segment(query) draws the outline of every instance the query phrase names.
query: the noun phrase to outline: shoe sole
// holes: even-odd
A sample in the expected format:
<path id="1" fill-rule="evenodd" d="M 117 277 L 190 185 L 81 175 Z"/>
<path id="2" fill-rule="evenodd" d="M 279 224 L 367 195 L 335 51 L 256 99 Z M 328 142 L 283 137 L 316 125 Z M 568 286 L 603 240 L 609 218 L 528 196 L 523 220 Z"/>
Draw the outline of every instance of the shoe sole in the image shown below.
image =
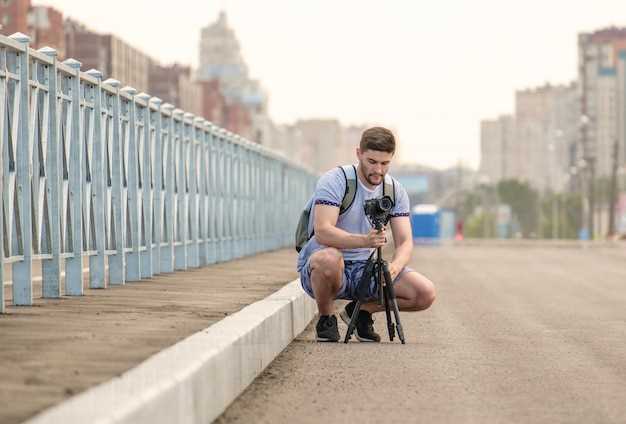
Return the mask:
<path id="1" fill-rule="evenodd" d="M 377 343 L 377 341 L 375 340 L 363 338 L 360 337 L 356 328 L 355 328 L 353 333 L 357 339 L 361 342 L 370 343 Z M 344 308 L 340 313 L 340 317 L 344 323 L 345 323 L 348 327 L 350 322 L 350 318 L 347 314 L 347 313 Z"/>
<path id="2" fill-rule="evenodd" d="M 337 343 L 339 340 L 340 339 L 334 340 L 335 339 L 324 338 L 316 337 L 316 341 L 319 342 Z"/>

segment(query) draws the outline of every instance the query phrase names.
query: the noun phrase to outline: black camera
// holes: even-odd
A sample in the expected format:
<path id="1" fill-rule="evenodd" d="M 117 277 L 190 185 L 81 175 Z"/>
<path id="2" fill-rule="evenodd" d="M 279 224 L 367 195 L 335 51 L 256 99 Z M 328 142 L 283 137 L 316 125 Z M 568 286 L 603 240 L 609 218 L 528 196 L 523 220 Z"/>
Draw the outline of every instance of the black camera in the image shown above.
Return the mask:
<path id="1" fill-rule="evenodd" d="M 371 199 L 364 201 L 364 210 L 366 215 L 374 227 L 378 229 L 382 228 L 388 222 L 391 210 L 394 205 L 390 196 L 384 196 L 380 198 Z"/>

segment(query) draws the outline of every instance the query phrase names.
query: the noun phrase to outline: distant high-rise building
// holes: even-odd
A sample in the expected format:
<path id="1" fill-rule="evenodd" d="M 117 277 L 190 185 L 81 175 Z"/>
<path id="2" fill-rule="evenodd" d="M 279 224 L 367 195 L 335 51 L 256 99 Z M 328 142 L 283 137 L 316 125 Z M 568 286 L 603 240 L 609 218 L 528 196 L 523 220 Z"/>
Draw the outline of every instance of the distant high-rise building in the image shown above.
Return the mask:
<path id="1" fill-rule="evenodd" d="M 578 139 L 579 96 L 575 82 L 568 85 L 558 85 L 554 86 L 547 84 L 541 87 L 516 91 L 515 138 L 513 149 L 513 157 L 517 159 L 517 163 L 511 164 L 512 176 L 528 182 L 535 188 L 541 190 L 549 189 L 559 191 L 563 189 L 566 183 L 566 175 L 570 166 L 570 146 Z"/>
<path id="2" fill-rule="evenodd" d="M 61 12 L 51 7 L 43 6 L 32 6 L 29 12 L 28 19 L 28 34 L 31 38 L 31 46 L 36 49 L 47 46 L 57 49 L 58 58 L 66 58 L 63 16 Z"/>
<path id="3" fill-rule="evenodd" d="M 353 163 L 357 163 L 356 150 L 359 146 L 362 134 L 369 127 L 362 125 L 350 125 L 343 128 L 343 132 L 340 152 L 341 162 L 345 164 Z"/>
<path id="4" fill-rule="evenodd" d="M 201 104 L 201 91 L 199 86 L 192 79 L 192 72 L 190 67 L 177 64 L 165 66 L 154 63 L 150 66 L 148 86 L 149 86 L 149 94 L 159 98 L 164 102 L 172 104 L 181 109 L 199 116 L 203 116 Z"/>
<path id="5" fill-rule="evenodd" d="M 63 23 L 63 16 L 61 12 L 51 7 L 45 6 L 32 6 L 30 0 L 12 0 L 10 1 L 0 1 L 0 33 L 8 36 L 14 33 L 19 32 L 26 34 L 30 37 L 30 47 L 36 49 L 47 46 L 51 47 L 57 50 L 59 58 L 65 58 L 65 41 Z"/>
<path id="6" fill-rule="evenodd" d="M 131 86 L 139 91 L 149 92 L 149 70 L 156 62 L 150 57 L 141 51 L 131 46 L 123 40 L 111 34 L 100 34 L 89 29 L 84 25 L 68 18 L 65 22 L 66 55 L 83 63 L 81 69 L 86 71 L 93 68 L 102 72 L 105 78 L 115 78 L 125 85 Z"/>
<path id="7" fill-rule="evenodd" d="M 294 125 L 300 135 L 301 146 L 300 153 L 300 161 L 306 165 L 320 172 L 325 172 L 336 166 L 344 164 L 343 149 L 343 130 L 339 121 L 335 119 L 308 119 L 297 121 Z"/>
<path id="8" fill-rule="evenodd" d="M 480 146 L 481 150 L 480 163 L 480 173 L 483 177 L 487 177 L 489 183 L 494 184 L 505 178 L 509 177 L 512 172 L 511 165 L 512 152 L 514 151 L 514 140 L 511 136 L 515 133 L 512 131 L 513 121 L 512 116 L 506 115 L 493 120 L 485 120 L 481 121 L 480 134 L 481 139 Z"/>
<path id="9" fill-rule="evenodd" d="M 240 125 L 247 121 L 251 127 L 245 132 L 254 141 L 269 145 L 273 127 L 267 112 L 268 97 L 258 81 L 250 78 L 247 66 L 241 53 L 240 45 L 233 29 L 229 27 L 225 13 L 221 12 L 216 22 L 202 29 L 199 50 L 199 67 L 197 73 L 197 80 L 206 82 L 215 80 L 219 81 L 219 85 L 232 116 L 237 116 L 237 119 L 229 119 L 230 122 L 236 122 Z M 243 108 L 249 116 L 248 120 L 242 119 Z M 234 132 L 234 127 L 228 129 Z"/>
<path id="10" fill-rule="evenodd" d="M 0 1 L 0 33 L 7 36 L 14 34 L 12 33 L 21 32 L 27 34 L 28 30 L 28 16 L 30 8 L 30 0 L 14 0 L 10 1 Z"/>
<path id="11" fill-rule="evenodd" d="M 594 162 L 596 176 L 607 176 L 611 174 L 613 153 L 615 140 L 618 139 L 621 146 L 620 160 L 623 164 L 623 152 L 626 145 L 626 139 L 624 135 L 624 104 L 623 99 L 618 98 L 618 93 L 622 92 L 623 88 L 620 84 L 620 75 L 623 84 L 623 73 L 619 72 L 620 53 L 626 51 L 626 28 L 617 28 L 613 27 L 600 30 L 590 33 L 582 33 L 578 35 L 579 69 L 578 74 L 581 100 L 580 109 L 583 119 L 580 123 L 580 141 L 579 154 L 587 163 Z"/>

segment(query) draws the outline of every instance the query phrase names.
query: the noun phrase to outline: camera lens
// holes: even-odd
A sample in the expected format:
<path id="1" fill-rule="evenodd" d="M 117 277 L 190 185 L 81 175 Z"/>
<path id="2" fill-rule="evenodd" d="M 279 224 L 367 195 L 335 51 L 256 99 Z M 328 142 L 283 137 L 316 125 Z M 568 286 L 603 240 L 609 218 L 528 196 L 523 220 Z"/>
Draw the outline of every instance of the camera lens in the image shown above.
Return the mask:
<path id="1" fill-rule="evenodd" d="M 389 211 L 392 207 L 393 205 L 391 199 L 388 197 L 386 196 L 380 199 L 379 207 L 384 211 Z"/>

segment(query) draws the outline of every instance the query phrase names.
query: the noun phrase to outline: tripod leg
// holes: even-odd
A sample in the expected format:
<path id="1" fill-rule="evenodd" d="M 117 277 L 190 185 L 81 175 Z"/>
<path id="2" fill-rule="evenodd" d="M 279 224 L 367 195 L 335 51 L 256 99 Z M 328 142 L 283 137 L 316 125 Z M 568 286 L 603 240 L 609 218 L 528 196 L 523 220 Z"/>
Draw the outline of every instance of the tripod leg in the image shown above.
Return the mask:
<path id="1" fill-rule="evenodd" d="M 362 304 L 361 300 L 357 300 L 355 307 L 350 318 L 350 323 L 349 321 L 348 329 L 345 336 L 344 343 L 348 343 L 353 333 L 355 328 L 358 315 Z"/>
<path id="2" fill-rule="evenodd" d="M 384 307 L 386 315 L 387 328 L 390 342 L 395 336 L 395 330 L 393 322 L 391 318 L 389 297 L 388 292 L 384 283 L 384 264 L 382 261 L 378 266 L 376 270 L 377 283 L 379 291 L 380 304 Z"/>
<path id="3" fill-rule="evenodd" d="M 386 284 L 383 288 L 384 294 L 384 305 L 386 317 L 389 340 L 393 341 L 395 334 L 395 328 L 394 323 L 391 316 L 391 312 L 390 308 L 391 300 L 388 288 Z"/>
<path id="4" fill-rule="evenodd" d="M 393 309 L 394 317 L 395 318 L 397 331 L 402 344 L 405 344 L 405 339 L 401 322 L 400 317 L 399 310 L 391 277 L 387 266 L 385 263 L 384 267 L 385 285 L 390 304 Z"/>

